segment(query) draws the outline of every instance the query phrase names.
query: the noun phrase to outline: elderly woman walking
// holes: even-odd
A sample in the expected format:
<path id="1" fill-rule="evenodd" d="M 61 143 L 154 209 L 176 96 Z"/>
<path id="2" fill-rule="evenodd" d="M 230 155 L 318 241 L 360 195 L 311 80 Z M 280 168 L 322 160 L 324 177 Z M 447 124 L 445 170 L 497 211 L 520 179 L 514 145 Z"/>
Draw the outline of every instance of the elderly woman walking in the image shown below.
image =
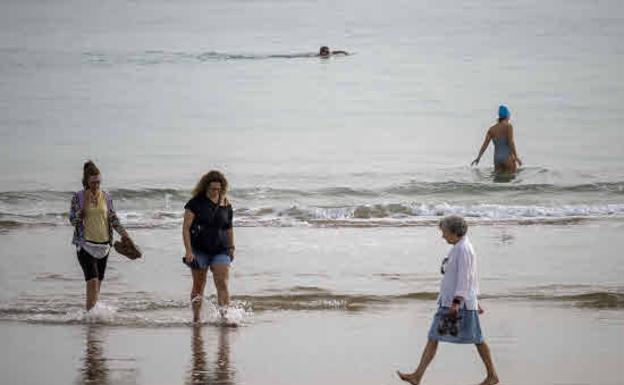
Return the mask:
<path id="1" fill-rule="evenodd" d="M 479 288 L 476 256 L 471 243 L 467 235 L 467 225 L 464 219 L 458 216 L 449 216 L 442 219 L 439 225 L 443 238 L 453 246 L 448 255 L 443 261 L 440 271 L 443 275 L 438 300 L 439 307 L 433 319 L 428 336 L 428 341 L 422 354 L 421 360 L 416 370 L 412 373 L 397 373 L 401 379 L 413 385 L 419 384 L 428 366 L 434 357 L 438 346 L 439 341 L 464 344 L 475 344 L 478 352 L 486 368 L 487 376 L 481 385 L 493 385 L 500 382 L 493 364 L 489 348 L 482 336 L 478 314 L 482 312 L 477 299 Z"/>

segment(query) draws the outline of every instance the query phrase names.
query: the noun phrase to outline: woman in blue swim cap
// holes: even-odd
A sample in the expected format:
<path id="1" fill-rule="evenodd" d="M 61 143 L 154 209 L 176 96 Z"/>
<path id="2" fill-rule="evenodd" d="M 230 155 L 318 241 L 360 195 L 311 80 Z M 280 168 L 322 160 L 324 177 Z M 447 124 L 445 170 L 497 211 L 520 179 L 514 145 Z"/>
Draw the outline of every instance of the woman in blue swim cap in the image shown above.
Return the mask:
<path id="1" fill-rule="evenodd" d="M 508 107 L 504 105 L 500 105 L 498 111 L 498 122 L 488 129 L 485 138 L 478 155 L 471 165 L 477 165 L 490 142 L 493 141 L 495 150 L 494 155 L 494 160 L 495 172 L 508 172 L 513 173 L 517 170 L 517 166 L 521 166 L 522 162 L 518 156 L 516 150 L 513 133 L 513 127 L 510 122 L 510 111 Z"/>

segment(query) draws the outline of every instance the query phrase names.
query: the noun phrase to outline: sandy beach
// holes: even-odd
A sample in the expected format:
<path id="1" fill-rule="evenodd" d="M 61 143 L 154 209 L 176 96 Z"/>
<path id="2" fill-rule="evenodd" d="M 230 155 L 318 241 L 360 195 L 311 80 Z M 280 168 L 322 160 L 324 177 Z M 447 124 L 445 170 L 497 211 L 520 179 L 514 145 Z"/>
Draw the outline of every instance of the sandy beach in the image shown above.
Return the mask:
<path id="1" fill-rule="evenodd" d="M 34 384 L 47 383 L 114 384 L 303 384 L 400 384 L 393 371 L 412 369 L 420 355 L 434 307 L 430 304 L 411 304 L 407 306 L 389 306 L 374 312 L 306 311 L 256 314 L 253 325 L 236 328 L 207 326 L 196 328 L 188 327 L 144 328 L 97 325 L 51 325 L 3 323 L 0 333 L 3 342 L 1 367 L 6 383 Z M 623 377 L 621 344 L 624 318 L 620 312 L 605 310 L 594 312 L 545 304 L 533 305 L 518 301 L 487 301 L 488 313 L 481 320 L 504 384 L 578 384 L 619 385 Z M 424 384 L 475 384 L 482 380 L 484 371 L 473 346 L 441 345 Z"/>
<path id="2" fill-rule="evenodd" d="M 177 383 L 268 384 L 356 384 L 400 384 L 393 371 L 413 369 L 420 355 L 435 306 L 439 258 L 447 248 L 432 227 L 408 228 L 340 229 L 276 229 L 272 235 L 291 245 L 298 262 L 284 263 L 279 244 L 262 248 L 266 229 L 240 229 L 241 251 L 233 271 L 232 290 L 235 301 L 249 311 L 237 329 L 206 324 L 196 329 L 189 324 L 191 315 L 187 297 L 190 281 L 175 252 L 180 247 L 164 240 L 178 236 L 175 229 L 159 232 L 135 230 L 136 238 L 146 245 L 146 259 L 132 262 L 113 256 L 102 299 L 113 311 L 87 321 L 82 314 L 82 279 L 65 238 L 66 228 L 2 234 L 3 290 L 1 367 L 7 383 L 37 384 L 47 381 L 52 383 L 169 384 Z M 621 241 L 621 228 L 607 223 L 588 223 L 576 226 L 475 226 L 470 233 L 479 253 L 482 279 L 483 330 L 505 384 L 619 384 L 623 376 L 621 342 L 624 337 L 623 297 L 615 291 L 622 269 L 614 253 Z M 481 381 L 484 371 L 473 346 L 442 345 L 425 379 L 426 384 L 472 384 Z M 582 244 L 601 249 L 602 261 L 597 266 Z M 371 238 L 388 239 L 384 245 L 365 244 Z M 42 243 L 56 253 L 36 252 Z M 20 263 L 27 254 L 36 265 Z M 334 264 L 337 248 L 342 263 Z M 567 266 L 566 275 L 559 272 L 560 266 Z M 384 259 L 372 258 L 386 252 Z"/>

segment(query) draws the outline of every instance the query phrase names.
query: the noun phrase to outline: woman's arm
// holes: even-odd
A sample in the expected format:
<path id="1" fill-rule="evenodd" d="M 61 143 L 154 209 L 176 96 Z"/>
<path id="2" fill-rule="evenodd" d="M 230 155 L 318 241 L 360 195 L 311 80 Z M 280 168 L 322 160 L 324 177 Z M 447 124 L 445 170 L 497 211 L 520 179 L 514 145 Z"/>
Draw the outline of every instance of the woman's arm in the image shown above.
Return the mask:
<path id="1" fill-rule="evenodd" d="M 233 262 L 235 255 L 235 244 L 233 228 L 233 209 L 228 201 L 228 220 L 229 228 L 226 229 L 226 233 L 228 242 L 227 246 L 227 252 Z"/>
<path id="2" fill-rule="evenodd" d="M 458 254 L 455 256 L 457 273 L 456 274 L 457 279 L 452 302 L 451 311 L 456 314 L 459 310 L 463 302 L 468 296 L 470 292 L 470 281 L 471 255 L 462 250 L 458 250 Z"/>
<path id="3" fill-rule="evenodd" d="M 483 154 L 487 148 L 491 140 L 491 134 L 489 129 L 486 134 L 485 138 L 478 155 L 476 159 L 471 163 L 471 166 L 477 165 L 479 162 Z"/>
<path id="4" fill-rule="evenodd" d="M 513 127 L 510 123 L 508 130 L 508 134 L 507 136 L 509 145 L 513 156 L 515 161 L 520 165 L 522 165 L 522 163 L 520 159 L 517 154 L 515 144 L 513 132 Z"/>
<path id="5" fill-rule="evenodd" d="M 82 211 L 79 206 L 79 202 L 77 193 L 76 195 L 75 193 L 71 201 L 69 216 L 69 220 L 72 226 L 76 226 L 81 223 L 82 223 Z"/>
<path id="6" fill-rule="evenodd" d="M 231 228 L 227 229 L 226 231 L 228 242 L 227 248 L 228 254 L 233 262 L 235 255 L 235 251 L 234 234 L 232 226 Z"/>
<path id="7" fill-rule="evenodd" d="M 190 228 L 192 223 L 195 218 L 195 214 L 191 211 L 185 208 L 182 231 L 183 229 L 183 241 L 185 249 L 185 258 L 188 264 L 194 260 L 194 256 L 192 252 L 192 249 L 190 237 Z"/>

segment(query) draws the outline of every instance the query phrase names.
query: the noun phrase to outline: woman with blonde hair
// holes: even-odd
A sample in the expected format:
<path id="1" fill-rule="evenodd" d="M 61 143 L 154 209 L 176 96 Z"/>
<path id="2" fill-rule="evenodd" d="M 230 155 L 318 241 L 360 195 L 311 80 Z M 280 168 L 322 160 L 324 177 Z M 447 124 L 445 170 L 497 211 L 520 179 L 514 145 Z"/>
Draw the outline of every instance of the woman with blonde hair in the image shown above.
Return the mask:
<path id="1" fill-rule="evenodd" d="M 184 263 L 191 268 L 193 283 L 191 294 L 191 300 L 194 322 L 200 322 L 200 314 L 208 267 L 211 270 L 217 293 L 218 302 L 222 315 L 229 304 L 228 282 L 229 278 L 229 266 L 234 258 L 233 210 L 226 196 L 228 185 L 226 178 L 221 172 L 213 170 L 202 176 L 193 191 L 193 198 L 186 203 L 185 208 L 183 226 L 183 239 L 185 250 Z"/>
<path id="2" fill-rule="evenodd" d="M 84 189 L 75 193 L 72 198 L 69 216 L 69 220 L 74 228 L 74 233 L 72 243 L 77 247 L 77 256 L 85 277 L 86 285 L 86 311 L 94 307 L 98 300 L 102 281 L 103 281 L 108 257 L 113 240 L 113 229 L 124 239 L 131 243 L 127 232 L 120 222 L 114 210 L 113 201 L 110 194 L 100 189 L 102 179 L 100 171 L 94 163 L 90 160 L 84 163 L 82 184 Z"/>

